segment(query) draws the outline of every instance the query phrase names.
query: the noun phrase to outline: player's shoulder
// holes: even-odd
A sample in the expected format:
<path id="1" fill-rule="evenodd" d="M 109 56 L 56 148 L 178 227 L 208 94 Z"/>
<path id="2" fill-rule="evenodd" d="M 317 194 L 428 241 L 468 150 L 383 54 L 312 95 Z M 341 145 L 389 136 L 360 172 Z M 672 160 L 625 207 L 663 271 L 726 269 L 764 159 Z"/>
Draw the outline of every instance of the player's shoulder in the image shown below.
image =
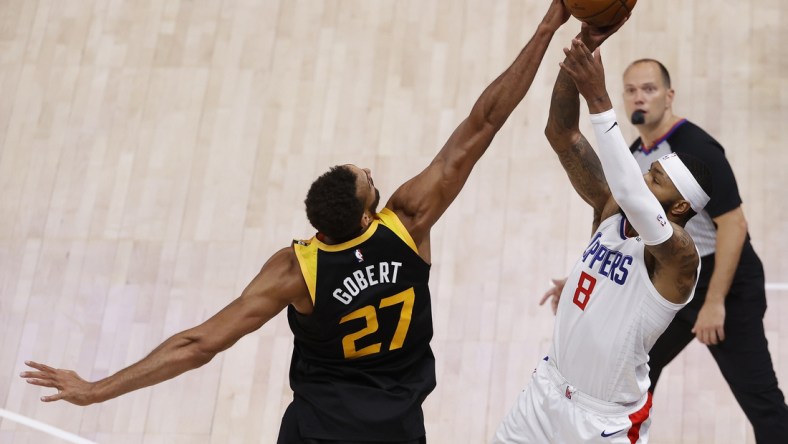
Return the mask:
<path id="1" fill-rule="evenodd" d="M 294 241 L 292 245 L 280 248 L 280 249 L 273 253 L 264 266 L 264 268 L 272 268 L 283 274 L 290 274 L 288 273 L 298 274 L 299 268 L 299 261 L 294 247 L 299 242 L 305 242 L 303 241 Z"/>
<path id="2" fill-rule="evenodd" d="M 663 251 L 667 250 L 666 265 L 694 273 L 700 259 L 698 251 L 693 239 L 687 230 L 683 227 L 675 223 L 671 223 L 674 229 L 673 234 L 664 244 Z"/>

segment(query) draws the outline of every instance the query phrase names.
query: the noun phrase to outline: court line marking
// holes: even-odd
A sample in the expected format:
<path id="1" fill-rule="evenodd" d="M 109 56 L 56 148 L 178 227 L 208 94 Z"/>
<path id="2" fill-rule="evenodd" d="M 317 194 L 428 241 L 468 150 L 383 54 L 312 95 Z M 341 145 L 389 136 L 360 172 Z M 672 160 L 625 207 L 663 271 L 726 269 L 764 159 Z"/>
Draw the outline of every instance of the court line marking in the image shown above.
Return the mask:
<path id="1" fill-rule="evenodd" d="M 97 444 L 94 442 L 86 439 L 74 434 L 65 431 L 58 428 L 13 412 L 0 408 L 0 417 L 25 425 L 31 428 L 36 429 L 45 433 L 76 444 Z"/>
<path id="2" fill-rule="evenodd" d="M 788 282 L 783 282 L 785 283 L 776 282 L 778 283 L 766 283 L 764 287 L 768 290 L 788 290 Z"/>

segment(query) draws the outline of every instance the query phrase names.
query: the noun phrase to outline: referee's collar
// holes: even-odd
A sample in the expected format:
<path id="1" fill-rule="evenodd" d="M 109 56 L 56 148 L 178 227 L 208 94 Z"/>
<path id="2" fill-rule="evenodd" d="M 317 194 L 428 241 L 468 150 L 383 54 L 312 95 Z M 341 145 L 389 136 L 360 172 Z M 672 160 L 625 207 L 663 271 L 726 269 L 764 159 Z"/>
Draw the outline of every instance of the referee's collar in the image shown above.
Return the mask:
<path id="1" fill-rule="evenodd" d="M 687 118 L 682 118 L 676 122 L 665 134 L 654 141 L 651 146 L 647 147 L 642 143 L 642 138 L 639 138 L 640 142 L 638 147 L 636 147 L 634 151 L 640 151 L 645 155 L 649 155 L 653 151 L 662 143 L 668 138 L 682 125 L 687 122 Z"/>

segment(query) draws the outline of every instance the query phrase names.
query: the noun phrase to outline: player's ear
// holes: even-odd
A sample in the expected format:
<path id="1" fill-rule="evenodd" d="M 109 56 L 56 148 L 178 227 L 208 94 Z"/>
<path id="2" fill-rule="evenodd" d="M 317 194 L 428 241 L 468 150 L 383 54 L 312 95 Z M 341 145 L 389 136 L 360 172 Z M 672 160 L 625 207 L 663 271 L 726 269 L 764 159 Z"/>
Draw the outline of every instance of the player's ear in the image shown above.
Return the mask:
<path id="1" fill-rule="evenodd" d="M 372 218 L 370 214 L 366 211 L 365 211 L 361 219 L 361 227 L 363 228 L 367 228 L 372 222 Z"/>
<path id="2" fill-rule="evenodd" d="M 678 199 L 672 206 L 671 211 L 675 216 L 684 217 L 689 210 L 691 209 L 691 205 L 688 201 L 683 199 Z"/>

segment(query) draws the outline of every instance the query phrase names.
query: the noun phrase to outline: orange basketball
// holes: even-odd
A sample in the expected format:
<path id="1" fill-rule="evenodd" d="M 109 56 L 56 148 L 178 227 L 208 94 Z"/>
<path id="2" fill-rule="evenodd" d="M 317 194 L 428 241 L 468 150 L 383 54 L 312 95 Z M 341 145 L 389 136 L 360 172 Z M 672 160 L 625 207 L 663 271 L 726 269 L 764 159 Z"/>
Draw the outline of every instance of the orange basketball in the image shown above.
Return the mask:
<path id="1" fill-rule="evenodd" d="M 617 23 L 632 10 L 638 0 L 563 0 L 564 4 L 574 17 L 593 26 L 604 27 Z"/>

